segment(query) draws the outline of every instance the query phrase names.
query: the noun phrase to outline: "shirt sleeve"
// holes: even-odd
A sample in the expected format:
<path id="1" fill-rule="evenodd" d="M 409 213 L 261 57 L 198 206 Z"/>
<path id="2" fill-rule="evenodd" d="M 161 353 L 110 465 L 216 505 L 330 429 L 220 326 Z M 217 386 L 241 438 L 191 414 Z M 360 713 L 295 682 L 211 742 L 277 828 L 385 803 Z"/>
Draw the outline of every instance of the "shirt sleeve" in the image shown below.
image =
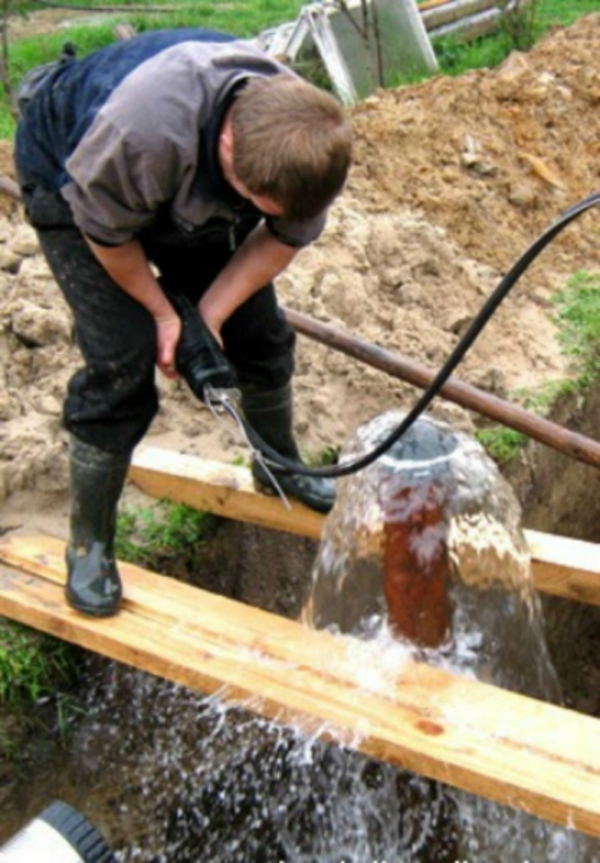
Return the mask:
<path id="1" fill-rule="evenodd" d="M 282 217 L 267 217 L 265 221 L 269 231 L 280 243 L 296 248 L 301 248 L 308 245 L 318 238 L 324 229 L 328 213 L 324 211 L 315 218 L 303 221 L 289 220 Z"/>
<path id="2" fill-rule="evenodd" d="M 176 149 L 168 139 L 161 139 L 160 150 L 147 138 L 143 141 L 129 129 L 125 130 L 99 115 L 66 163 L 66 167 L 70 180 L 60 191 L 71 207 L 75 222 L 82 231 L 104 244 L 117 245 L 128 242 L 138 232 L 152 223 L 161 204 L 173 197 L 178 186 L 180 167 Z"/>

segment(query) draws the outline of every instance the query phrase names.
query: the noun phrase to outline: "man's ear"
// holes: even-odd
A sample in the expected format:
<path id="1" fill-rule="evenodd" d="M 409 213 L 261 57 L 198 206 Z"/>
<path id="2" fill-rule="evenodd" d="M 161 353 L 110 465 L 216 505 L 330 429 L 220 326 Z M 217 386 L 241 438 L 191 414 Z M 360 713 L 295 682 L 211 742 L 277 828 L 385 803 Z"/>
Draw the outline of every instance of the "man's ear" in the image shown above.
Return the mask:
<path id="1" fill-rule="evenodd" d="M 219 137 L 219 154 L 223 168 L 231 168 L 233 164 L 233 150 L 234 146 L 233 133 L 233 128 L 230 114 L 227 114 L 222 126 Z"/>

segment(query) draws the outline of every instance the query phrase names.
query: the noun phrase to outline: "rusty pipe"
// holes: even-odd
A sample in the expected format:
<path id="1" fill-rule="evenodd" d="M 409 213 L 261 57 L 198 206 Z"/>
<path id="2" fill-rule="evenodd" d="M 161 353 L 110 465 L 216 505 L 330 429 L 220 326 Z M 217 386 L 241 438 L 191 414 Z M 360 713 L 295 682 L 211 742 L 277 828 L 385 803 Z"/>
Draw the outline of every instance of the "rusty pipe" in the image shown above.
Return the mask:
<path id="1" fill-rule="evenodd" d="M 446 399 L 515 430 L 573 459 L 600 468 L 600 443 L 536 415 L 520 407 L 451 377 L 441 389 L 440 394 Z M 316 341 L 423 390 L 434 380 L 436 373 L 423 365 L 398 356 L 387 350 L 350 334 L 343 330 L 321 322 L 305 314 L 285 307 L 284 311 L 287 318 L 298 332 Z"/>

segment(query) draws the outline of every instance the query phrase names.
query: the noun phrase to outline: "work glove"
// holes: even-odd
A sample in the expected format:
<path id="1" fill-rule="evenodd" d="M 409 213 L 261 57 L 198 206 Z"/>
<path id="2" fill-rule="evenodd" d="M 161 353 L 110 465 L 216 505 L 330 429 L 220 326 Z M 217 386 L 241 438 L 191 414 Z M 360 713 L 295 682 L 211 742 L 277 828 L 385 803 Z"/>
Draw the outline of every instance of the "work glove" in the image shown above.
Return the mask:
<path id="1" fill-rule="evenodd" d="M 218 343 L 192 303 L 184 294 L 164 292 L 175 309 L 182 322 L 181 334 L 176 348 L 175 361 L 177 370 L 186 381 L 194 395 L 203 402 L 207 401 L 206 387 L 211 387 L 215 389 L 229 389 L 237 387 L 237 378 L 234 370 L 222 351 Z"/>

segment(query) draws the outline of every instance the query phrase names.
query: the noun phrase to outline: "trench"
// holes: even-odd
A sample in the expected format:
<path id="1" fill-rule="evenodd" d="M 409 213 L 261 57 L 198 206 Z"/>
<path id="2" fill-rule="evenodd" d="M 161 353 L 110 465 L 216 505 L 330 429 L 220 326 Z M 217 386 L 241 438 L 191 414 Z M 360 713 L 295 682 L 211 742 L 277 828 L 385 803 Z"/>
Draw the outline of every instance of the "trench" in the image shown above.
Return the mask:
<path id="1" fill-rule="evenodd" d="M 103 832 L 121 863 L 200 863 L 205 860 L 238 863 L 376 863 L 499 863 L 508 859 L 532 863 L 600 863 L 600 842 L 469 795 L 450 796 L 440 785 L 362 756 L 346 745 L 305 738 L 300 732 L 259 719 L 243 706 L 234 707 L 87 653 L 85 712 L 76 719 L 73 735 L 65 747 L 58 738 L 34 742 L 21 763 L 19 775 L 3 778 L 10 787 L 0 818 L 0 844 L 9 838 L 54 799 L 62 799 L 79 809 Z M 196 584 L 281 615 L 297 618 L 306 602 L 317 545 L 312 541 L 223 520 L 219 522 Z M 523 526 L 600 543 L 600 472 L 531 442 L 519 461 L 503 471 L 521 503 Z M 542 602 L 548 648 L 568 708 L 600 718 L 600 609 L 546 596 Z M 599 387 L 582 403 L 569 399 L 557 407 L 553 420 L 594 437 L 600 425 L 600 391 Z"/>

